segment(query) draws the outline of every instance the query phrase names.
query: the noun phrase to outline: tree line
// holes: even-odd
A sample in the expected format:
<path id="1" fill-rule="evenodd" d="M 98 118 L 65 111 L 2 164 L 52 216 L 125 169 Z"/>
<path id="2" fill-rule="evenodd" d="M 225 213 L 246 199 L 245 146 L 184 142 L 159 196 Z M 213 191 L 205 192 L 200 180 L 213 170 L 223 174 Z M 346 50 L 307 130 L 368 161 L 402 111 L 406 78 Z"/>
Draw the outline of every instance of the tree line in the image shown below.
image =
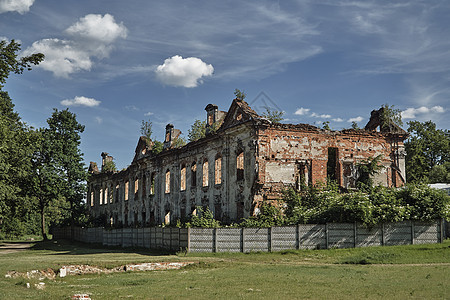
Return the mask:
<path id="1" fill-rule="evenodd" d="M 31 70 L 32 65 L 38 65 L 44 58 L 44 54 L 35 54 L 26 57 L 18 58 L 20 45 L 13 40 L 9 42 L 0 40 L 0 238 L 12 236 L 39 235 L 46 239 L 49 226 L 68 224 L 73 225 L 83 223 L 86 218 L 83 198 L 85 194 L 87 174 L 83 160 L 82 154 L 79 148 L 81 140 L 80 134 L 84 131 L 85 127 L 76 121 L 76 115 L 67 110 L 54 110 L 52 114 L 47 120 L 48 127 L 42 128 L 33 128 L 22 121 L 18 113 L 14 111 L 14 104 L 3 84 L 11 73 L 21 74 L 25 70 Z"/>

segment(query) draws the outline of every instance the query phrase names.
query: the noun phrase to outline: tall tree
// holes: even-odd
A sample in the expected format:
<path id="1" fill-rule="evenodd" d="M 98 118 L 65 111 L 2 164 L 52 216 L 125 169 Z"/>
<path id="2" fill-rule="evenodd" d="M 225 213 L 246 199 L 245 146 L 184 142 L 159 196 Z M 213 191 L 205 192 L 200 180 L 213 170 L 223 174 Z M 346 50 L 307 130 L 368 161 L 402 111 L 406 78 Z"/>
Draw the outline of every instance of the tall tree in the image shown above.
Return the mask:
<path id="1" fill-rule="evenodd" d="M 9 43 L 3 39 L 0 43 L 0 89 L 2 89 L 5 82 L 11 72 L 18 74 L 20 74 L 26 69 L 31 70 L 31 66 L 39 64 L 44 58 L 43 54 L 39 53 L 17 59 L 18 54 L 17 54 L 20 50 L 20 44 L 13 40 Z"/>
<path id="2" fill-rule="evenodd" d="M 29 174 L 29 180 L 28 191 L 30 195 L 36 199 L 35 203 L 40 214 L 41 233 L 44 239 L 47 240 L 46 227 L 46 215 L 52 203 L 54 203 L 58 198 L 62 190 L 64 174 L 61 171 L 53 157 L 53 141 L 48 129 L 41 129 L 35 132 L 36 140 L 32 161 L 32 170 Z"/>
<path id="3" fill-rule="evenodd" d="M 409 124 L 408 132 L 411 134 L 409 138 L 405 143 L 405 149 L 407 153 L 406 160 L 406 166 L 407 182 L 414 182 L 429 181 L 430 172 L 436 165 L 444 165 L 450 162 L 450 132 L 447 130 L 436 129 L 436 124 L 431 121 L 424 122 L 412 121 L 407 123 Z"/>
<path id="4" fill-rule="evenodd" d="M 44 56 L 41 54 L 37 54 L 17 59 L 18 53 L 20 49 L 20 45 L 13 40 L 9 42 L 2 40 L 0 43 L 0 216 L 1 230 L 10 234 L 22 234 L 28 227 L 24 225 L 24 221 L 29 221 L 31 212 L 30 202 L 25 193 L 25 185 L 27 174 L 30 169 L 30 165 L 32 149 L 32 140 L 30 136 L 31 129 L 26 126 L 20 119 L 19 115 L 14 110 L 14 105 L 7 92 L 3 90 L 4 85 L 11 72 L 19 74 L 26 69 L 30 70 L 32 64 L 36 65 L 43 60 Z"/>
<path id="5" fill-rule="evenodd" d="M 52 142 L 50 146 L 52 153 L 52 157 L 56 162 L 59 174 L 61 174 L 63 182 L 61 194 L 69 202 L 70 212 L 70 222 L 73 229 L 77 217 L 83 212 L 84 208 L 82 204 L 86 188 L 85 183 L 87 178 L 87 174 L 83 160 L 82 154 L 79 147 L 81 142 L 80 134 L 84 132 L 85 127 L 76 121 L 76 115 L 70 112 L 68 109 L 59 111 L 55 108 L 52 115 L 47 121 L 49 127 L 46 133 Z"/>

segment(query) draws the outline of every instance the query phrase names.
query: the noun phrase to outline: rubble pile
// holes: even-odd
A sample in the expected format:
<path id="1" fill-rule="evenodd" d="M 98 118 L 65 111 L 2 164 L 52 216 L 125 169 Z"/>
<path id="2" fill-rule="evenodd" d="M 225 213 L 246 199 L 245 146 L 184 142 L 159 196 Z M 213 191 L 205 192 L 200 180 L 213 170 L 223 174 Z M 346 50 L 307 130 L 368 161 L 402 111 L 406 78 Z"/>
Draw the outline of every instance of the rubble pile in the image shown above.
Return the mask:
<path id="1" fill-rule="evenodd" d="M 45 270 L 33 270 L 26 272 L 8 271 L 5 276 L 7 278 L 13 278 L 22 277 L 30 279 L 35 279 L 42 280 L 46 279 L 54 280 L 56 276 L 63 277 L 67 275 L 73 275 L 96 274 L 104 273 L 107 274 L 119 272 L 138 271 L 146 271 L 169 270 L 179 269 L 187 265 L 193 264 L 195 262 L 160 262 L 158 263 L 150 263 L 132 264 L 116 267 L 111 269 L 87 265 L 73 265 L 63 266 L 56 274 L 53 269 L 49 268 Z"/>

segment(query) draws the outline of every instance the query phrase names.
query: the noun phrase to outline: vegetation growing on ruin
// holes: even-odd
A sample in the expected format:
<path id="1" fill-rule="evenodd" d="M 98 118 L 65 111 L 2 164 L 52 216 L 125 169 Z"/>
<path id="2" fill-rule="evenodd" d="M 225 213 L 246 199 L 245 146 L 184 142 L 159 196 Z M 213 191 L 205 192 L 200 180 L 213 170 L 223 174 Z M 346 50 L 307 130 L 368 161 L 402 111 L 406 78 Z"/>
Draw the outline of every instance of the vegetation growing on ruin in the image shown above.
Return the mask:
<path id="1" fill-rule="evenodd" d="M 201 213 L 194 215 L 183 225 L 180 221 L 177 226 L 190 227 L 220 227 L 224 226 L 239 227 L 267 227 L 289 225 L 339 222 L 348 223 L 358 222 L 368 227 L 383 223 L 411 220 L 420 221 L 430 221 L 443 218 L 450 220 L 450 197 L 442 191 L 431 188 L 423 184 L 411 184 L 399 189 L 388 188 L 379 186 L 368 189 L 346 193 L 340 193 L 339 188 L 333 181 L 327 184 L 319 184 L 312 186 L 303 186 L 302 192 L 291 188 L 284 191 L 282 199 L 275 205 L 264 202 L 260 208 L 258 216 L 242 219 L 240 223 L 223 224 L 214 219 L 212 214 L 208 209 L 204 211 L 198 208 Z"/>

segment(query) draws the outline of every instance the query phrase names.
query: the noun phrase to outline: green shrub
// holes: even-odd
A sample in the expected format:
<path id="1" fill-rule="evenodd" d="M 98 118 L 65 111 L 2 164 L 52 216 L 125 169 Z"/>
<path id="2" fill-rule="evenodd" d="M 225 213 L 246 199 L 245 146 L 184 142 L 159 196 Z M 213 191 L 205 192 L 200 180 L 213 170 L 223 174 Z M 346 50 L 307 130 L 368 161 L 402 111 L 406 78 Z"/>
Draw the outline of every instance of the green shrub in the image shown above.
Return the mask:
<path id="1" fill-rule="evenodd" d="M 216 228 L 221 226 L 220 222 L 219 221 L 214 219 L 213 213 L 211 212 L 209 208 L 203 209 L 203 208 L 199 206 L 197 207 L 196 208 L 196 214 L 191 215 L 190 220 L 184 224 L 181 224 L 181 222 L 177 223 L 178 226 L 183 227 L 188 227 L 186 228 L 193 227 L 212 228 Z"/>

